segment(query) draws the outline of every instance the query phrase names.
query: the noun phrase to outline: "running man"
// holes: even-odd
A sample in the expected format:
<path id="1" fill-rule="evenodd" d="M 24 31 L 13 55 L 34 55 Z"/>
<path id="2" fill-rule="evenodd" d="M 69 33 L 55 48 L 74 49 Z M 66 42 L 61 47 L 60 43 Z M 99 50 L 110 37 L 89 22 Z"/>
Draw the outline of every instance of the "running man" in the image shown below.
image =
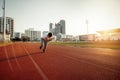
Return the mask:
<path id="1" fill-rule="evenodd" d="M 40 50 L 41 48 L 43 52 L 45 52 L 47 45 L 48 42 L 54 39 L 54 37 L 51 37 L 54 35 L 50 32 L 44 35 L 43 36 L 41 39 Z M 42 48 L 43 46 L 43 50 Z"/>

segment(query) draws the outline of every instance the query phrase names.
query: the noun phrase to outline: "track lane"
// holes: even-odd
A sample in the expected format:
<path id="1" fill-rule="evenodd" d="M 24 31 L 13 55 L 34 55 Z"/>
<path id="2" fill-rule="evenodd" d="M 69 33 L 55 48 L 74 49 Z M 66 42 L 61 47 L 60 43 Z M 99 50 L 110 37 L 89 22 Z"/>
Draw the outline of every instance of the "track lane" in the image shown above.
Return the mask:
<path id="1" fill-rule="evenodd" d="M 115 54 L 113 56 L 112 56 L 108 55 L 103 55 L 102 52 L 103 54 L 102 50 L 100 53 L 100 51 L 95 48 L 93 49 L 93 48 L 89 49 L 91 48 L 86 49 L 88 50 L 87 52 L 85 48 L 85 50 L 83 49 L 77 48 L 79 49 L 75 48 L 74 52 L 72 49 L 75 47 L 64 47 L 64 48 L 60 46 L 59 46 L 57 47 L 56 48 L 54 51 L 56 51 L 57 54 L 59 51 L 57 49 L 61 49 L 61 55 L 60 53 L 61 57 L 63 55 L 67 57 L 68 56 L 69 57 L 73 57 L 75 59 L 81 60 L 82 59 L 87 60 L 89 62 L 93 62 L 93 64 L 101 65 L 111 69 L 114 68 L 112 69 L 116 69 L 115 72 L 118 72 L 120 68 L 119 69 L 120 63 L 119 65 L 120 59 L 119 60 L 120 57 L 118 57 L 119 55 L 118 54 L 117 52 L 119 51 L 110 53 L 111 54 Z M 104 51 L 105 50 L 107 49 L 103 49 L 103 50 L 105 53 L 109 53 Z M 51 49 L 55 48 L 54 47 L 55 46 L 51 46 L 52 48 Z M 118 56 L 114 56 L 115 55 L 116 55 L 117 53 Z M 118 68 L 117 70 L 116 66 L 118 66 Z M 92 50 L 94 50 L 93 52 Z M 97 50 L 96 52 L 95 50 Z"/>
<path id="2" fill-rule="evenodd" d="M 8 52 L 6 49 L 6 46 L 4 46 L 4 51 L 7 59 L 8 59 L 7 63 L 8 62 L 10 69 L 12 72 L 14 71 L 11 63 L 9 59 Z"/>
<path id="3" fill-rule="evenodd" d="M 48 80 L 48 78 L 44 73 L 37 63 L 36 62 L 32 57 L 29 52 L 27 48 L 27 45 L 24 45 L 22 46 L 28 55 L 36 69 L 37 69 L 38 73 L 42 76 L 43 80 Z"/>
<path id="4" fill-rule="evenodd" d="M 17 64 L 17 67 L 21 70 L 22 70 L 20 65 L 17 59 L 14 47 L 12 46 L 14 45 L 11 45 L 12 48 L 12 52 L 15 60 Z"/>

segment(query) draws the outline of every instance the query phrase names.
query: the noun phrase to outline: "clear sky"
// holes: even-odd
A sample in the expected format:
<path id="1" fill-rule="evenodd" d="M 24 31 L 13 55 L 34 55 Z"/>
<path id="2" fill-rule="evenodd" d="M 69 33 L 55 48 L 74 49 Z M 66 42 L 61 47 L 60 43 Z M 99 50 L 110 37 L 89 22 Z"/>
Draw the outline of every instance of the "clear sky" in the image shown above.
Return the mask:
<path id="1" fill-rule="evenodd" d="M 86 25 L 85 21 L 88 20 L 88 27 L 89 33 L 94 33 L 99 30 L 109 29 L 116 28 L 120 28 L 120 0 L 6 0 L 6 16 L 11 17 L 14 19 L 15 31 L 20 32 L 24 32 L 25 29 L 29 28 L 33 28 L 36 30 L 44 31 L 49 30 L 49 24 L 50 22 L 54 23 L 58 23 L 61 19 L 64 19 L 66 22 L 66 33 L 68 34 L 75 35 L 86 34 L 87 32 Z M 0 0 L 0 16 L 2 16 L 2 8 L 3 0 Z"/>

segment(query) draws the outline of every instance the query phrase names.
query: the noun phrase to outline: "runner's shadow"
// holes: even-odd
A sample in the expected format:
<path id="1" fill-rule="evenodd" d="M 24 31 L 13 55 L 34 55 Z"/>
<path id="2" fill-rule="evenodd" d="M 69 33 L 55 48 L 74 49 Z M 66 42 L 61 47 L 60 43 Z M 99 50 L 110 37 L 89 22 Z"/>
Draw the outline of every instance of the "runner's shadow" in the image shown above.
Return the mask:
<path id="1" fill-rule="evenodd" d="M 8 58 L 0 58 L 0 62 L 8 61 L 9 60 L 13 60 L 13 59 L 25 57 L 31 55 L 31 56 L 34 55 L 41 54 L 45 54 L 42 52 L 34 52 L 36 53 L 31 53 L 22 55 L 16 56 L 17 57 L 12 56 Z"/>

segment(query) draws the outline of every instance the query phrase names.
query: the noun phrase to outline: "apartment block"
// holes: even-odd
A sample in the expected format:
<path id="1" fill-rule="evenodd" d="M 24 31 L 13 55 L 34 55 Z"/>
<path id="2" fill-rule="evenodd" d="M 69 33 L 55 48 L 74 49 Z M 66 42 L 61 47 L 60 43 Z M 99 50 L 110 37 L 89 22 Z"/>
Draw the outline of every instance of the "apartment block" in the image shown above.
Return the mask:
<path id="1" fill-rule="evenodd" d="M 9 33 L 10 33 L 10 34 L 11 39 L 14 35 L 14 22 L 13 18 L 9 17 L 6 17 L 6 32 Z M 4 30 L 3 29 L 3 19 L 4 18 L 0 17 L 0 31 L 2 34 Z"/>
<path id="2" fill-rule="evenodd" d="M 30 29 L 26 29 L 25 32 L 25 36 L 28 36 L 29 37 L 31 41 L 35 41 L 40 40 L 41 36 L 41 31 L 37 31 L 33 29 L 35 28 L 28 28 Z"/>

